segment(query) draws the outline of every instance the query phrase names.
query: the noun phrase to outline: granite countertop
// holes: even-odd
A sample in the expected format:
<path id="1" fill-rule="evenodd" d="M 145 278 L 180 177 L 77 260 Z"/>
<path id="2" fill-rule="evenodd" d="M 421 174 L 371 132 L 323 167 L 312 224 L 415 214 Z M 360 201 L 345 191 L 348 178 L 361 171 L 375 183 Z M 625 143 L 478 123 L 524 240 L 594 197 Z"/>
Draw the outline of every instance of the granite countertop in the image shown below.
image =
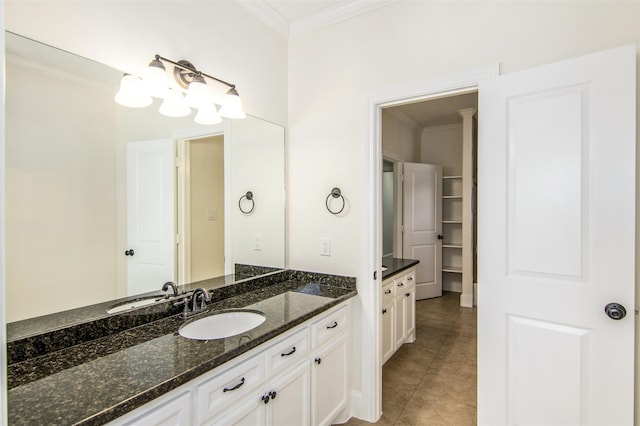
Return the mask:
<path id="1" fill-rule="evenodd" d="M 175 315 L 87 342 L 23 361 L 9 366 L 8 415 L 9 425 L 72 424 L 93 425 L 104 424 L 138 407 L 261 344 L 330 308 L 356 295 L 355 278 L 352 286 L 335 286 L 320 280 L 309 280 L 302 276 L 291 275 L 289 280 L 236 296 L 209 305 L 209 313 L 226 309 L 252 309 L 266 313 L 266 321 L 252 330 L 229 338 L 204 341 L 187 339 L 178 335 L 177 330 L 185 321 L 180 315 Z"/>
<path id="2" fill-rule="evenodd" d="M 382 258 L 382 265 L 388 269 L 382 271 L 382 280 L 383 280 L 409 268 L 419 263 L 418 260 L 411 259 L 407 259 L 395 258 L 391 256 L 386 256 Z"/>

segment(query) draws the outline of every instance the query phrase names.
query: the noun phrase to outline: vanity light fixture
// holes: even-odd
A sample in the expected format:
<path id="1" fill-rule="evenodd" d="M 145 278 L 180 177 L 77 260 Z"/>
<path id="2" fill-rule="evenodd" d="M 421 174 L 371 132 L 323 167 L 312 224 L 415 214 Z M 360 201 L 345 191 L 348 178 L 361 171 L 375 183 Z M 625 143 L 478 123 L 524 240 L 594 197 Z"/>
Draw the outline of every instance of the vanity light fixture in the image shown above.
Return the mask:
<path id="1" fill-rule="evenodd" d="M 164 115 L 172 117 L 183 117 L 191 113 L 191 108 L 199 110 L 195 117 L 195 122 L 201 124 L 216 124 L 222 121 L 222 117 L 238 119 L 247 117 L 241 105 L 241 100 L 235 85 L 199 71 L 189 61 L 183 60 L 176 62 L 156 54 L 144 72 L 142 78 L 126 73 L 121 80 L 120 89 L 115 98 L 116 102 L 124 106 L 133 107 L 144 107 L 152 104 L 152 97 L 163 99 L 159 112 Z M 224 97 L 219 112 L 211 98 L 205 77 L 218 83 L 225 85 L 230 88 Z M 166 68 L 165 63 L 173 65 L 173 75 L 176 85 L 172 83 Z M 186 97 L 182 94 L 186 90 Z"/>

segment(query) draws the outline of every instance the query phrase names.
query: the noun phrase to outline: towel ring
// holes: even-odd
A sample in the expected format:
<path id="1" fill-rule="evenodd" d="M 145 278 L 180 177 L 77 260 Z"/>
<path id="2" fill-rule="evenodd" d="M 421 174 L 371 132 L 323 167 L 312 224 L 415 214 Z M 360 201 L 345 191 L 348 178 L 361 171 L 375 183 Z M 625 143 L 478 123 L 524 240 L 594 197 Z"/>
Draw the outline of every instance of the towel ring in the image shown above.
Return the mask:
<path id="1" fill-rule="evenodd" d="M 325 203 L 327 210 L 331 213 L 335 215 L 337 215 L 341 213 L 344 209 L 346 204 L 343 196 L 340 189 L 336 187 L 337 188 L 333 188 L 327 197 Z M 342 200 L 342 207 L 337 211 L 332 211 L 329 205 L 329 202 L 331 197 L 336 198 L 341 198 Z"/>
<path id="2" fill-rule="evenodd" d="M 253 198 L 253 193 L 250 191 L 246 191 L 248 192 L 240 197 L 238 205 L 241 212 L 245 214 L 249 214 L 252 213 L 255 207 L 255 202 Z M 248 200 L 246 201 L 251 201 L 251 208 L 247 211 L 245 211 L 242 207 L 243 198 L 244 199 Z"/>

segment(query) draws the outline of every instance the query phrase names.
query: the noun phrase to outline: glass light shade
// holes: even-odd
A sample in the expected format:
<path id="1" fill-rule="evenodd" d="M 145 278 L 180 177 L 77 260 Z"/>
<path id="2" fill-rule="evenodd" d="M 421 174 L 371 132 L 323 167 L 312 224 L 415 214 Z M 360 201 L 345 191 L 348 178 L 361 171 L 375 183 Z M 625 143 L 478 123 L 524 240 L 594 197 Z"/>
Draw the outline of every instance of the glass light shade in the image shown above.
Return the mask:
<path id="1" fill-rule="evenodd" d="M 206 103 L 210 102 L 210 97 L 208 89 L 205 81 L 202 76 L 195 76 L 193 80 L 189 85 L 185 99 L 187 105 L 193 108 L 199 108 L 206 104 Z"/>
<path id="2" fill-rule="evenodd" d="M 171 88 L 168 92 L 159 110 L 160 113 L 166 116 L 173 117 L 183 117 L 190 114 L 191 110 L 185 103 L 183 95 L 177 89 Z"/>
<path id="3" fill-rule="evenodd" d="M 218 124 L 218 123 L 222 122 L 222 118 L 219 116 L 214 104 L 210 103 L 205 103 L 198 111 L 194 119 L 195 122 L 199 124 L 208 125 Z"/>
<path id="4" fill-rule="evenodd" d="M 148 94 L 141 79 L 133 75 L 128 74 L 124 74 L 121 80 L 119 92 L 115 96 L 115 101 L 119 104 L 124 106 L 137 108 L 142 107 L 146 107 L 152 103 L 152 98 Z"/>
<path id="5" fill-rule="evenodd" d="M 247 117 L 242 107 L 241 100 L 237 91 L 234 87 L 228 91 L 223 100 L 223 102 L 219 112 L 220 116 L 228 118 L 241 119 Z"/>
<path id="6" fill-rule="evenodd" d="M 169 81 L 165 66 L 159 59 L 153 59 L 145 70 L 143 76 L 143 80 L 149 94 L 154 97 L 159 98 L 164 98 L 167 94 L 169 87 Z"/>

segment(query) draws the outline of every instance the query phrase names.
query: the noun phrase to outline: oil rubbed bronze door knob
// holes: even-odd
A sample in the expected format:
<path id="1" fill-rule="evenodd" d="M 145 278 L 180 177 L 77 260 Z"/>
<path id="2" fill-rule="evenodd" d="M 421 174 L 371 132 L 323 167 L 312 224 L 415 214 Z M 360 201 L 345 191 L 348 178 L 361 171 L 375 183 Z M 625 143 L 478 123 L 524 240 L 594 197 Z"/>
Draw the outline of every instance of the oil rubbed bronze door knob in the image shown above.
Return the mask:
<path id="1" fill-rule="evenodd" d="M 626 310 L 622 304 L 616 303 L 610 303 L 605 306 L 605 312 L 611 319 L 615 320 L 619 320 L 623 319 L 626 315 Z"/>

